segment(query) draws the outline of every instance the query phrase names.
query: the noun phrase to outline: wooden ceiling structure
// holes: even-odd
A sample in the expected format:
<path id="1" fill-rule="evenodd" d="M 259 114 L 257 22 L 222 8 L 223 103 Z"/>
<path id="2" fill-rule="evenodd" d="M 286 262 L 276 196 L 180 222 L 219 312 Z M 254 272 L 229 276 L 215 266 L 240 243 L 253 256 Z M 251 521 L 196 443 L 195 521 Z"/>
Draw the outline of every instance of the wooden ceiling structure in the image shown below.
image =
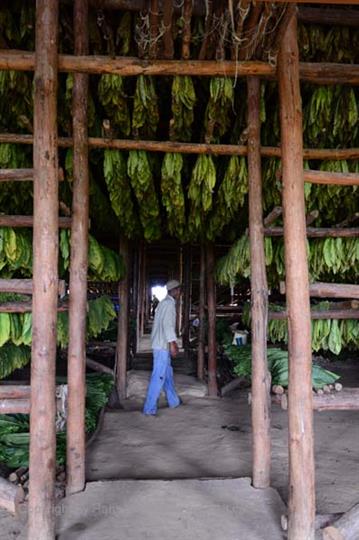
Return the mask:
<path id="1" fill-rule="evenodd" d="M 147 148 L 152 145 L 152 151 L 183 151 L 215 153 L 242 153 L 248 156 L 249 180 L 249 220 L 251 244 L 252 340 L 252 380 L 253 486 L 264 489 L 270 482 L 270 382 L 266 358 L 266 329 L 268 313 L 268 296 L 264 259 L 264 237 L 261 192 L 261 157 L 266 151 L 260 146 L 259 87 L 260 77 L 278 78 L 282 147 L 272 150 L 282 158 L 283 180 L 284 234 L 286 253 L 286 293 L 290 340 L 289 347 L 290 374 L 289 387 L 289 508 L 288 539 L 293 540 L 314 540 L 315 508 L 311 355 L 309 285 L 306 255 L 306 239 L 300 79 L 320 84 L 359 84 L 359 65 L 300 63 L 296 35 L 297 11 L 294 2 L 268 2 L 252 4 L 249 0 L 228 1 L 229 9 L 247 7 L 252 20 L 237 17 L 235 29 L 246 23 L 256 34 L 258 41 L 227 60 L 220 39 L 212 49 L 218 58 L 208 58 L 209 43 L 202 47 L 199 60 L 189 59 L 190 22 L 192 11 L 214 9 L 216 2 L 183 1 L 183 13 L 186 29 L 183 33 L 182 59 L 171 60 L 171 40 L 167 30 L 166 58 L 159 58 L 156 42 L 160 13 L 163 8 L 163 17 L 171 15 L 175 5 L 173 1 L 145 0 L 90 0 L 90 5 L 103 9 L 150 9 L 150 35 L 148 57 L 127 58 L 88 56 L 88 0 L 74 0 L 75 55 L 58 55 L 59 0 L 38 0 L 36 8 L 36 52 L 0 50 L 0 69 L 34 71 L 34 136 L 0 135 L 0 141 L 26 142 L 33 145 L 34 216 L 33 221 L 34 264 L 33 273 L 33 331 L 31 376 L 29 540 L 51 540 L 55 538 L 54 487 L 56 458 L 55 411 L 56 325 L 58 285 L 58 144 L 74 147 L 74 180 L 71 228 L 73 245 L 70 268 L 70 323 L 68 365 L 69 404 L 67 433 L 67 494 L 81 491 L 85 485 L 85 340 L 88 213 L 88 150 L 90 144 L 118 148 Z M 90 141 L 87 135 L 87 99 L 88 77 L 92 73 L 116 73 L 123 76 L 146 75 L 247 76 L 248 94 L 248 145 L 241 147 L 216 148 L 212 145 L 194 145 L 170 142 L 134 141 Z M 57 77 L 59 71 L 74 72 L 73 109 L 73 139 L 57 140 Z M 209 319 L 209 394 L 216 394 L 215 303 L 212 295 L 208 297 Z M 280 13 L 278 31 L 271 33 L 271 43 L 265 43 L 259 27 L 273 12 Z M 126 366 L 123 347 L 117 376 L 125 393 Z M 128 283 L 124 282 L 120 291 L 123 303 L 128 302 Z M 126 309 L 120 319 L 120 330 L 126 335 Z M 213 252 L 207 252 L 207 268 L 213 268 Z M 345 4 L 340 1 L 314 1 L 310 4 Z M 208 290 L 214 290 L 213 273 L 209 272 Z M 327 184 L 339 180 L 326 173 Z M 300 17 L 309 17 L 309 11 L 299 9 Z M 128 243 L 124 240 L 122 250 L 128 254 Z M 356 174 L 348 182 L 359 182 Z"/>

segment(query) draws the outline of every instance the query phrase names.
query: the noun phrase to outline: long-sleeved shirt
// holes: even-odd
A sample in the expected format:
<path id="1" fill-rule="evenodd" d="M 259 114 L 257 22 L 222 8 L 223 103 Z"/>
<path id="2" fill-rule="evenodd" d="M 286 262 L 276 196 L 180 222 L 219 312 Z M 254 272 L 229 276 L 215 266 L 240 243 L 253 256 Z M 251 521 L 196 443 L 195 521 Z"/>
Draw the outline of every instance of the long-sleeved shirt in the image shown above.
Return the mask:
<path id="1" fill-rule="evenodd" d="M 152 349 L 161 349 L 168 350 L 169 343 L 177 340 L 176 331 L 176 306 L 175 299 L 168 294 L 158 305 L 156 309 L 154 321 L 151 336 Z"/>

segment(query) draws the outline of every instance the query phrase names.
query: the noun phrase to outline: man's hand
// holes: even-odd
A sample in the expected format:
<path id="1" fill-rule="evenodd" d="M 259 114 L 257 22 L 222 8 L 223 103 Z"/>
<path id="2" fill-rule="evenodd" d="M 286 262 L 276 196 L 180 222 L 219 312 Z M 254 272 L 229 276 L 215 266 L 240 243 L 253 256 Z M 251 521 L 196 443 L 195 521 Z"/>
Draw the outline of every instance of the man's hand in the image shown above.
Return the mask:
<path id="1" fill-rule="evenodd" d="M 179 353 L 179 349 L 176 341 L 173 341 L 169 343 L 170 349 L 170 354 L 173 358 L 177 357 L 178 353 Z"/>

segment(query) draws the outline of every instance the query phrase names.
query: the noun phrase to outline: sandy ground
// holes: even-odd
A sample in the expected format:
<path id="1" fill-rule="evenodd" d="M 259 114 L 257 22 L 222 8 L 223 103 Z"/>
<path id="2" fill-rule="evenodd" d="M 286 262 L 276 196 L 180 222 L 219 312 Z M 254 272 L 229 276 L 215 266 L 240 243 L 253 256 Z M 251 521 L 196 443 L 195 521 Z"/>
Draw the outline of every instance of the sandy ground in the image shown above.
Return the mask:
<path id="1" fill-rule="evenodd" d="M 138 410 L 135 402 L 128 403 L 128 411 L 107 412 L 104 417 L 101 432 L 89 449 L 87 463 L 87 477 L 89 481 L 112 479 L 228 478 L 251 477 L 251 435 L 250 410 L 246 398 L 247 392 L 238 392 L 231 397 L 220 399 L 187 399 L 185 405 L 176 409 L 160 408 L 158 417 L 146 417 Z M 359 469 L 358 465 L 359 427 L 357 411 L 317 412 L 314 417 L 315 439 L 317 512 L 322 513 L 343 512 L 359 501 Z M 272 486 L 278 490 L 282 498 L 287 501 L 288 466 L 287 445 L 287 413 L 276 406 L 272 407 Z"/>
<path id="2" fill-rule="evenodd" d="M 106 412 L 100 432 L 88 450 L 87 461 L 87 475 L 90 500 L 95 489 L 107 484 L 96 480 L 129 480 L 137 479 L 154 482 L 153 487 L 161 501 L 164 493 L 171 499 L 174 495 L 166 491 L 169 479 L 225 479 L 235 479 L 251 476 L 251 438 L 250 409 L 246 400 L 247 391 L 242 390 L 222 399 L 187 399 L 184 405 L 172 410 L 162 406 L 157 417 L 145 417 L 140 413 L 141 404 L 137 401 L 127 401 L 125 409 Z M 359 460 L 358 456 L 359 436 L 358 413 L 353 411 L 315 413 L 316 498 L 318 513 L 344 512 L 359 501 Z M 274 405 L 272 411 L 272 486 L 277 489 L 283 500 L 287 500 L 288 465 L 287 450 L 287 413 Z M 24 539 L 24 523 L 26 519 L 26 507 L 17 520 L 0 510 L 1 540 Z M 75 525 L 79 521 L 72 517 L 66 522 L 62 509 L 59 516 L 60 540 L 79 538 L 93 539 L 88 530 L 80 533 L 88 525 Z M 141 493 L 141 482 L 111 482 L 121 491 L 109 491 L 114 499 L 113 504 L 117 504 L 117 496 L 126 501 L 123 489 L 134 506 L 128 505 L 129 512 L 136 512 L 136 493 Z M 343 370 L 343 383 L 348 386 L 358 386 L 359 369 L 354 371 L 348 367 Z M 80 511 L 86 501 L 81 494 L 70 499 L 72 511 Z M 228 504 L 224 502 L 222 518 L 233 524 Z M 156 511 L 141 498 L 141 509 L 145 505 L 145 514 L 142 519 Z M 139 536 L 138 540 L 144 538 L 173 540 L 177 538 L 173 531 L 173 536 Z M 181 500 L 186 489 L 182 480 L 175 490 Z M 193 527 L 194 514 L 188 512 L 186 526 Z M 206 536 L 204 524 L 198 522 L 203 539 L 212 537 Z M 238 540 L 236 536 L 231 536 L 231 524 L 224 539 Z M 238 508 L 244 503 L 237 491 Z M 110 540 L 120 537 L 111 535 L 102 537 Z M 181 538 L 191 540 L 198 537 L 189 535 Z M 236 504 L 236 496 L 231 496 L 232 503 Z M 65 500 L 61 509 L 70 504 Z M 90 522 L 97 523 L 93 515 Z M 237 536 L 243 540 L 251 537 Z M 190 510 L 185 504 L 182 509 Z"/>
<path id="3" fill-rule="evenodd" d="M 227 479 L 225 480 L 203 480 L 147 481 L 139 480 L 89 483 L 84 494 L 74 496 L 64 501 L 64 510 L 59 517 L 58 540 L 116 540 L 120 539 L 133 540 L 260 540 L 282 540 L 283 536 L 280 526 L 280 517 L 284 510 L 284 505 L 275 489 L 256 490 L 250 486 L 250 479 Z"/>

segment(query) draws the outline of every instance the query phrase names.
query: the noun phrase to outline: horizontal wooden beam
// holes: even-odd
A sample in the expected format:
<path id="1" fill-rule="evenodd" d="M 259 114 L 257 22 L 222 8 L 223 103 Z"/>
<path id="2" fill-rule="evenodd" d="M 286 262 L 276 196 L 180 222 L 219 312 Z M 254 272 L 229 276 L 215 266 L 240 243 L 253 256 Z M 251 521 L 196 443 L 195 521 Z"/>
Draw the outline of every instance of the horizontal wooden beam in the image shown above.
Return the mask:
<path id="1" fill-rule="evenodd" d="M 323 171 L 313 170 L 304 170 L 304 181 L 307 182 L 316 184 L 337 185 L 346 185 L 348 186 L 359 185 L 359 174 L 351 173 L 340 173 Z"/>
<path id="2" fill-rule="evenodd" d="M 133 11 L 133 12 L 146 11 L 148 8 L 148 4 L 147 0 L 89 0 L 89 3 L 92 8 L 110 10 Z M 204 16 L 206 13 L 206 6 L 204 0 L 193 0 L 193 15 L 198 16 Z M 174 2 L 173 8 L 175 13 L 182 13 L 182 2 Z M 163 12 L 163 5 L 165 0 L 159 0 L 159 11 Z M 62 0 L 66 3 L 69 3 L 69 0 Z"/>
<path id="3" fill-rule="evenodd" d="M 145 150 L 151 152 L 167 152 L 195 154 L 230 155 L 236 155 L 247 156 L 247 145 L 210 144 L 198 143 L 185 143 L 170 141 L 159 141 L 116 139 L 93 137 L 89 137 L 88 141 L 90 148 L 111 148 L 121 150 Z M 318 160 L 338 160 L 359 159 L 359 148 L 352 148 L 348 149 L 303 149 L 303 155 L 305 159 Z M 33 145 L 33 136 L 29 134 L 14 134 L 4 133 L 0 135 L 0 143 L 26 144 Z M 281 151 L 280 147 L 270 147 L 262 146 L 260 150 L 262 157 L 281 157 Z M 69 137 L 59 137 L 58 142 L 59 146 L 65 148 L 71 148 L 73 145 L 73 139 Z"/>
<path id="4" fill-rule="evenodd" d="M 33 181 L 34 172 L 32 168 L 24 168 L 22 169 L 0 169 L 0 182 L 7 181 Z"/>
<path id="5" fill-rule="evenodd" d="M 29 228 L 33 227 L 33 216 L 21 215 L 0 215 L 0 227 L 15 227 L 13 228 L 22 227 L 29 227 Z M 59 217 L 59 228 L 71 228 L 71 218 L 65 217 Z"/>
<path id="6" fill-rule="evenodd" d="M 276 75 L 276 68 L 268 63 L 260 61 L 245 61 L 241 62 L 231 61 L 195 60 L 143 60 L 131 57 L 87 56 L 59 55 L 58 70 L 64 72 L 98 74 L 117 74 L 123 76 L 136 76 L 140 75 L 165 76 L 187 75 L 192 76 L 226 76 L 233 77 L 256 76 L 274 79 Z M 300 71 L 300 80 L 309 81 L 315 84 L 342 84 L 359 85 L 359 65 L 353 64 L 325 63 L 309 63 L 302 62 L 299 67 Z M 25 51 L 0 49 L 0 70 L 33 71 L 35 64 L 34 53 Z"/>
<path id="7" fill-rule="evenodd" d="M 34 174 L 34 170 L 29 168 L 22 168 L 24 169 L 18 168 L 20 169 L 0 169 L 0 182 L 9 181 L 33 181 Z M 62 168 L 60 168 L 58 177 L 59 181 L 64 181 L 64 173 Z"/>
<path id="8" fill-rule="evenodd" d="M 309 290 L 310 296 L 314 297 L 331 298 L 342 298 L 359 299 L 359 285 L 347 284 L 338 284 L 330 283 L 318 282 L 310 284 Z M 280 284 L 280 290 L 281 294 L 285 294 L 285 283 L 283 280 Z"/>
<path id="9" fill-rule="evenodd" d="M 319 412 L 327 410 L 359 410 L 359 388 L 345 388 L 338 392 L 333 391 L 333 392 L 321 394 L 313 394 L 313 409 L 319 411 Z M 287 410 L 288 406 L 288 399 L 286 394 L 283 394 L 280 398 L 281 409 Z"/>
<path id="10" fill-rule="evenodd" d="M 330 309 L 326 310 L 311 310 L 311 319 L 316 320 L 336 319 L 340 320 L 347 319 L 345 320 L 355 319 L 355 320 L 359 319 L 359 309 Z M 283 320 L 287 319 L 288 315 L 286 310 L 281 311 L 269 311 L 268 316 L 269 320 Z"/>
<path id="11" fill-rule="evenodd" d="M 298 20 L 303 23 L 312 24 L 317 24 L 329 26 L 359 27 L 359 11 L 354 9 L 339 9 L 323 7 L 314 7 L 301 6 L 298 11 Z"/>
<path id="12" fill-rule="evenodd" d="M 0 303 L 0 313 L 26 313 L 32 311 L 32 301 L 27 301 L 19 302 L 14 301 L 12 302 L 6 302 Z M 68 306 L 67 302 L 62 304 L 59 304 L 57 308 L 59 312 L 64 311 L 68 311 Z"/>
<path id="13" fill-rule="evenodd" d="M 326 5 L 330 4 L 347 5 L 357 5 L 359 0 L 312 0 L 309 2 L 312 4 L 319 4 Z M 297 4 L 306 3 L 307 5 L 308 1 L 306 0 L 261 0 L 264 2 L 269 2 L 278 4 L 285 3 L 295 3 Z"/>
<path id="14" fill-rule="evenodd" d="M 33 283 L 32 279 L 0 279 L 0 292 L 14 293 L 23 294 L 32 294 L 33 288 Z M 59 295 L 63 297 L 66 293 L 66 282 L 63 280 L 59 280 Z"/>
<path id="15" fill-rule="evenodd" d="M 359 237 L 359 227 L 345 228 L 321 228 L 307 227 L 307 236 L 313 238 L 338 237 Z M 283 227 L 266 227 L 264 230 L 265 237 L 266 236 L 278 237 L 283 236 Z"/>
<path id="16" fill-rule="evenodd" d="M 19 385 L 15 384 L 7 385 L 0 384 L 0 399 L 26 399 L 30 398 L 31 390 L 30 385 Z"/>
<path id="17" fill-rule="evenodd" d="M 131 11 L 136 12 L 148 10 L 148 4 L 147 0 L 89 0 L 90 7 L 97 9 L 112 10 Z M 311 16 L 304 12 L 302 18 L 302 5 L 299 8 L 299 20 L 310 23 L 327 24 L 325 20 L 318 15 L 314 14 Z M 206 13 L 206 5 L 205 0 L 193 0 L 193 16 L 204 16 Z M 338 12 L 337 18 L 340 22 L 339 14 L 343 13 L 344 21 L 349 20 L 349 15 L 352 11 L 355 18 L 356 12 L 353 10 L 346 10 L 333 9 L 336 13 Z M 342 0 L 315 0 L 310 3 L 327 4 L 333 3 L 338 4 L 342 3 Z M 336 22 L 336 18 L 330 16 L 330 13 L 328 16 L 332 22 L 329 24 L 343 24 L 350 27 L 350 23 L 344 23 Z M 176 4 L 176 1 L 174 4 L 174 9 L 175 13 L 181 13 L 181 3 Z M 160 13 L 163 9 L 164 0 L 159 0 L 159 7 Z M 355 0 L 352 0 L 344 4 L 356 4 Z M 63 0 L 63 3 L 71 4 L 71 0 Z M 318 8 L 317 11 L 331 11 L 331 10 Z M 305 1 L 307 4 L 306 0 L 299 0 L 298 4 Z M 347 11 L 350 13 L 346 16 Z M 286 0 L 278 0 L 283 2 Z M 303 8 L 307 10 L 311 8 Z"/>
<path id="18" fill-rule="evenodd" d="M 2 398 L 4 399 L 0 399 L 0 414 L 30 414 L 30 398 L 26 398 L 20 399 Z"/>

